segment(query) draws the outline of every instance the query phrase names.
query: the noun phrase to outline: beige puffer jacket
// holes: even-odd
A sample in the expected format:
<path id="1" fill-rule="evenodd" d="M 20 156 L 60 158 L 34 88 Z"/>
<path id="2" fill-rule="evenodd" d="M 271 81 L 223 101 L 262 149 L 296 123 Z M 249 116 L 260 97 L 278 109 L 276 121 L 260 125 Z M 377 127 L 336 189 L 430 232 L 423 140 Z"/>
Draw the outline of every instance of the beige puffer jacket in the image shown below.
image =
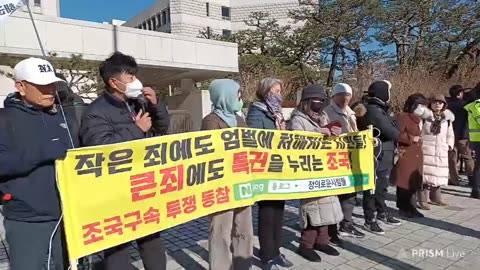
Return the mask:
<path id="1" fill-rule="evenodd" d="M 306 228 L 309 220 L 312 226 L 320 226 L 336 224 L 343 220 L 343 214 L 339 200 L 337 196 L 330 196 L 326 197 L 322 197 L 300 200 L 301 204 L 300 211 L 300 225 L 302 228 Z M 288 130 L 298 130 L 314 132 L 320 132 L 320 126 L 311 120 L 308 116 L 296 109 L 292 113 L 289 123 Z M 328 118 L 325 114 L 326 123 L 329 123 Z"/>
<path id="2" fill-rule="evenodd" d="M 343 111 L 335 102 L 331 101 L 331 104 L 325 108 L 324 112 L 328 115 L 328 117 L 331 122 L 338 121 L 342 124 L 342 133 L 347 133 L 358 132 L 358 130 L 356 122 L 356 116 L 354 111 L 348 106 Z"/>
<path id="3" fill-rule="evenodd" d="M 422 148 L 424 157 L 423 176 L 423 183 L 432 186 L 444 186 L 448 185 L 449 169 L 448 157 L 449 149 L 453 149 L 455 139 L 452 124 L 455 119 L 453 113 L 449 110 L 444 110 L 445 118 L 442 120 L 440 133 L 436 135 L 431 133 L 431 128 L 433 121 L 433 112 L 427 108 L 425 112 L 422 116 L 423 123 L 422 132 L 422 139 L 423 143 Z"/>

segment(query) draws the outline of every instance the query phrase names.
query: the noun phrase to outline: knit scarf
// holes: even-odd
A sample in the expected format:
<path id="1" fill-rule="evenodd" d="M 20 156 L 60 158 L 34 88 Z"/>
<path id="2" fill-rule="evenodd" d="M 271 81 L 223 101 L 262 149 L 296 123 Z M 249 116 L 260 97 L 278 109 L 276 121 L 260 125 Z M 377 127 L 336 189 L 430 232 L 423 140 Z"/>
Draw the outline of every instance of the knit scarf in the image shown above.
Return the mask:
<path id="1" fill-rule="evenodd" d="M 445 119 L 445 115 L 444 112 L 437 112 L 435 113 L 434 114 L 434 121 L 433 121 L 431 126 L 430 131 L 433 135 L 437 135 L 440 134 L 441 130 L 441 125 L 444 119 Z"/>

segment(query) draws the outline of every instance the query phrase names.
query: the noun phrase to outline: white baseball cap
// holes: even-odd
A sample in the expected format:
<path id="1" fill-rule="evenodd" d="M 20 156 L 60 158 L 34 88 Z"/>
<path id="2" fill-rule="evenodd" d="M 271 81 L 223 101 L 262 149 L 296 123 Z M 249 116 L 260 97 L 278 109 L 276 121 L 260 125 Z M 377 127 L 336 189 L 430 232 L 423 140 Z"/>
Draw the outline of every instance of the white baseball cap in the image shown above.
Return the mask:
<path id="1" fill-rule="evenodd" d="M 335 96 L 336 94 L 345 93 L 349 93 L 351 96 L 353 92 L 352 87 L 347 84 L 343 83 L 337 83 L 333 88 L 332 92 L 332 96 Z"/>
<path id="2" fill-rule="evenodd" d="M 16 82 L 22 81 L 26 81 L 34 84 L 41 85 L 48 85 L 57 82 L 65 82 L 61 79 L 55 75 L 55 71 L 52 65 L 48 61 L 38 58 L 34 58 L 33 57 L 20 61 L 14 68 L 14 78 Z"/>

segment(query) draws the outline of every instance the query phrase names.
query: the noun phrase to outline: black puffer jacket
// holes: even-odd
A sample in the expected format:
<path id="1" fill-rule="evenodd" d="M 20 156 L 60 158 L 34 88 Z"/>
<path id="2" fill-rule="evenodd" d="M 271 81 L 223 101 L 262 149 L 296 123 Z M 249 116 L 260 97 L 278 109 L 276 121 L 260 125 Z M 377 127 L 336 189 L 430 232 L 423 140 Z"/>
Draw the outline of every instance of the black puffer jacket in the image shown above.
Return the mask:
<path id="1" fill-rule="evenodd" d="M 467 103 L 463 100 L 453 97 L 447 97 L 446 100 L 448 105 L 448 109 L 454 114 L 455 120 L 452 124 L 456 140 L 461 140 L 469 138 L 468 133 L 468 114 L 464 107 Z"/>
<path id="2" fill-rule="evenodd" d="M 119 99 L 107 92 L 105 92 L 88 106 L 82 117 L 79 135 L 82 146 L 90 146 L 111 144 L 129 141 L 146 138 L 146 134 L 136 125 L 134 120 L 137 113 L 140 111 L 141 107 L 136 101 L 132 100 L 125 102 Z M 158 106 L 148 106 L 146 109 L 152 119 L 152 135 L 157 136 L 166 134 L 169 124 L 169 116 L 166 107 L 163 103 L 159 102 Z"/>
<path id="3" fill-rule="evenodd" d="M 399 135 L 399 130 L 395 121 L 388 113 L 388 106 L 382 101 L 374 97 L 367 97 L 362 102 L 357 104 L 354 108 L 357 118 L 357 123 L 359 130 L 367 130 L 369 125 L 375 126 L 374 132 L 374 136 L 378 136 L 382 143 L 381 146 L 375 148 L 375 155 L 378 156 L 378 170 L 392 169 L 393 165 L 395 145 Z"/>

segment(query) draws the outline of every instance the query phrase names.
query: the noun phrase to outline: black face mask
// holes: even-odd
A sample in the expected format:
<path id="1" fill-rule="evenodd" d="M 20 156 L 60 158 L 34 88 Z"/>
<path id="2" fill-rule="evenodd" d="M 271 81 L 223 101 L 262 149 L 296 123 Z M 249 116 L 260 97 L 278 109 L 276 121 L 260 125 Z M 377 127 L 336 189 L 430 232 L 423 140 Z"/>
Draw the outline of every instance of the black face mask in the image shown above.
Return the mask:
<path id="1" fill-rule="evenodd" d="M 324 107 L 324 106 L 323 102 L 315 102 L 311 101 L 310 104 L 310 108 L 313 112 L 317 113 L 321 111 Z"/>

